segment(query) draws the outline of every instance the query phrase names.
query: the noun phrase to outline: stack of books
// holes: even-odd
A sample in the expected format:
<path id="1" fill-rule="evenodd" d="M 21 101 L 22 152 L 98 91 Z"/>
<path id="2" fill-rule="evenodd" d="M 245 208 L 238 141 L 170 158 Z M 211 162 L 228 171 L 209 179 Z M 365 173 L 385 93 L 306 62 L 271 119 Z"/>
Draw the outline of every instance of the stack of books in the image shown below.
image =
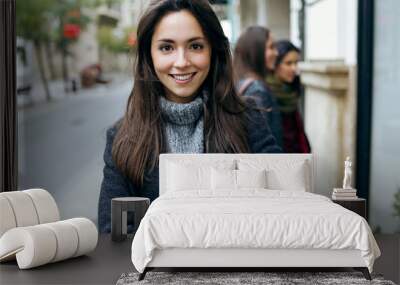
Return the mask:
<path id="1" fill-rule="evenodd" d="M 332 195 L 332 199 L 337 200 L 354 200 L 358 198 L 357 195 L 357 190 L 355 189 L 350 189 L 334 188 Z"/>

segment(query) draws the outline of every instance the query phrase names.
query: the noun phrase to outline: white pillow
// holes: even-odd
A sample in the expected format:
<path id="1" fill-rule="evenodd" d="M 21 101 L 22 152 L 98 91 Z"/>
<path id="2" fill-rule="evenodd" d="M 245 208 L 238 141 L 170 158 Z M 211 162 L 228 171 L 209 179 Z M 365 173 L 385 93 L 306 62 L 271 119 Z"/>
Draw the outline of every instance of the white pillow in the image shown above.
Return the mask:
<path id="1" fill-rule="evenodd" d="M 249 171 L 243 170 L 230 170 L 218 169 L 212 168 L 211 174 L 212 180 L 212 189 L 215 190 L 232 190 L 230 191 L 239 190 L 242 188 L 266 188 L 267 184 L 266 177 L 266 170 L 253 170 Z"/>
<path id="2" fill-rule="evenodd" d="M 212 184 L 211 188 L 214 190 L 236 190 L 236 170 L 224 169 L 218 169 L 212 168 L 211 173 L 211 178 Z"/>
<path id="3" fill-rule="evenodd" d="M 237 187 L 240 188 L 267 188 L 267 173 L 265 169 L 261 169 L 263 170 L 236 170 L 237 178 Z"/>
<path id="4" fill-rule="evenodd" d="M 308 191 L 311 191 L 309 177 L 310 176 L 309 161 L 305 160 L 281 159 L 282 160 L 264 159 L 242 159 L 238 160 L 238 170 L 266 170 L 267 178 L 267 188 L 274 190 Z"/>
<path id="5" fill-rule="evenodd" d="M 166 191 L 174 191 L 197 190 L 211 190 L 211 168 L 222 169 L 235 169 L 236 161 L 232 159 L 219 159 L 211 160 L 207 159 L 203 160 L 198 159 L 194 160 L 190 158 L 184 158 L 167 161 L 166 168 Z"/>
<path id="6" fill-rule="evenodd" d="M 295 168 L 286 170 L 280 169 L 275 169 L 267 171 L 268 188 L 274 190 L 279 190 L 302 191 L 307 191 L 307 182 L 306 177 L 304 173 L 304 163 L 303 165 Z"/>
<path id="7" fill-rule="evenodd" d="M 172 163 L 168 163 L 168 172 L 167 187 L 168 191 L 181 191 L 197 189 L 210 189 L 210 167 L 204 166 L 192 166 L 188 167 L 180 164 Z"/>

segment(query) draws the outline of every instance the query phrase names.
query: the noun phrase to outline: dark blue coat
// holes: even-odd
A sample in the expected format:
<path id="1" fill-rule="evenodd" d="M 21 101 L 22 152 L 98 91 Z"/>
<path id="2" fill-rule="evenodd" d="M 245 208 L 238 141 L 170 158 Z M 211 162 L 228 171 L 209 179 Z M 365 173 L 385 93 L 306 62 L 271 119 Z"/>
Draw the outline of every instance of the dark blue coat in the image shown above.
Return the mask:
<path id="1" fill-rule="evenodd" d="M 108 129 L 106 144 L 104 155 L 104 160 L 105 164 L 103 172 L 104 175 L 101 187 L 98 208 L 98 224 L 100 232 L 111 232 L 111 199 L 117 197 L 125 197 L 129 196 L 144 197 L 148 197 L 152 201 L 159 196 L 159 172 L 158 167 L 145 172 L 144 181 L 143 186 L 139 188 L 127 177 L 118 169 L 117 169 L 112 157 L 112 144 L 117 130 L 115 126 Z M 265 121 L 264 115 L 260 112 L 253 109 L 249 112 L 248 141 L 251 153 L 274 153 L 281 152 L 281 148 L 277 146 L 275 139 Z"/>
<path id="2" fill-rule="evenodd" d="M 267 110 L 265 114 L 265 123 L 268 124 L 271 131 L 276 140 L 277 144 L 283 149 L 283 132 L 282 127 L 281 116 L 278 104 L 274 96 L 264 82 L 260 80 L 253 80 L 243 92 L 242 96 L 252 97 L 256 102 L 258 106 Z M 244 84 L 244 80 L 240 80 L 238 86 L 238 90 Z"/>

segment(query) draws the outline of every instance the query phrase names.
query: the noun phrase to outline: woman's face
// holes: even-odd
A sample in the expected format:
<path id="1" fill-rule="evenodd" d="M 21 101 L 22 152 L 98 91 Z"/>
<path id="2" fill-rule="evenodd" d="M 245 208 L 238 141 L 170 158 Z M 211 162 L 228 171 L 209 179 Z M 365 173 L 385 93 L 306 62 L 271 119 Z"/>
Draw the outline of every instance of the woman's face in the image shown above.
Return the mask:
<path id="1" fill-rule="evenodd" d="M 273 37 L 271 33 L 270 34 L 266 43 L 265 54 L 265 64 L 268 70 L 274 70 L 277 56 L 277 50 L 275 46 Z"/>
<path id="2" fill-rule="evenodd" d="M 299 53 L 295 51 L 291 51 L 286 54 L 282 60 L 282 61 L 277 67 L 275 72 L 277 77 L 282 81 L 284 82 L 291 83 L 295 78 L 297 74 L 297 70 L 299 59 Z"/>
<path id="3" fill-rule="evenodd" d="M 210 44 L 204 34 L 200 25 L 194 16 L 186 10 L 180 10 L 182 11 L 169 13 L 162 18 L 156 26 L 151 42 L 151 54 L 154 67 L 157 76 L 163 85 L 167 99 L 179 103 L 187 103 L 193 100 L 196 96 L 199 88 L 207 77 L 210 68 L 211 54 L 211 49 Z"/>

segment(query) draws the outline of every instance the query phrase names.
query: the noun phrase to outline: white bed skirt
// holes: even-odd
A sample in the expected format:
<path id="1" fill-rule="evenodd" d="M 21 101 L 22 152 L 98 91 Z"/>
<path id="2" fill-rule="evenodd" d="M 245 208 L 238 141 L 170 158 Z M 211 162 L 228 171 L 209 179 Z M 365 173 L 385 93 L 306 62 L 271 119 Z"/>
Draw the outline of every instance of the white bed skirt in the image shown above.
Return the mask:
<path id="1" fill-rule="evenodd" d="M 152 260 L 147 265 L 147 267 L 366 267 L 365 261 L 362 259 L 360 250 L 339 250 L 317 249 L 226 249 L 212 249 L 214 248 L 204 249 L 188 248 L 184 249 L 180 248 L 171 248 L 162 250 L 156 249 Z"/>

